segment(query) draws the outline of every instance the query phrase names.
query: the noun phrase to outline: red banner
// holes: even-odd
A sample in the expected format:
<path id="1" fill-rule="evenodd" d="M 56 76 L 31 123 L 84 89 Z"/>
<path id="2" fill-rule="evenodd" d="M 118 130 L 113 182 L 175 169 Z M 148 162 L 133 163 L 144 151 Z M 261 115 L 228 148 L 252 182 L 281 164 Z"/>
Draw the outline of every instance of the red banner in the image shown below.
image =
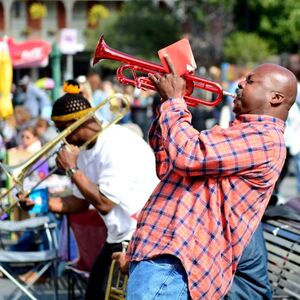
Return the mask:
<path id="1" fill-rule="evenodd" d="M 23 42 L 15 42 L 13 38 L 8 38 L 7 41 L 9 49 L 12 62 L 13 68 L 25 68 L 40 67 L 47 66 L 48 62 L 48 58 L 51 51 L 51 46 L 48 42 L 40 40 L 30 40 Z"/>

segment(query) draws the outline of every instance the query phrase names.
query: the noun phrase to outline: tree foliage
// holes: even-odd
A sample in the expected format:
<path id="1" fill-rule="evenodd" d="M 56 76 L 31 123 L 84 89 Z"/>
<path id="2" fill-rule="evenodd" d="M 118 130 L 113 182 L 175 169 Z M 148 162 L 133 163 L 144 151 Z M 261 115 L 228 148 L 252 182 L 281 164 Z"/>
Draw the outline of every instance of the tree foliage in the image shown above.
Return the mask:
<path id="1" fill-rule="evenodd" d="M 238 18 L 245 18 L 248 24 L 244 24 L 247 28 L 238 28 L 241 29 L 249 29 L 253 32 L 255 32 L 268 41 L 271 46 L 277 53 L 286 52 L 291 52 L 291 53 L 299 51 L 300 27 L 300 1 L 290 0 L 278 1 L 280 0 L 247 0 L 247 7 L 243 1 L 243 3 L 246 14 L 246 18 L 244 14 L 237 14 L 237 20 L 237 25 L 241 23 Z"/>
<path id="2" fill-rule="evenodd" d="M 225 42 L 224 47 L 224 53 L 225 57 L 229 62 L 234 63 L 241 65 L 260 63 L 267 59 L 271 54 L 271 52 L 268 44 L 265 40 L 261 38 L 255 33 L 235 32 L 228 37 Z"/>
<path id="3" fill-rule="evenodd" d="M 221 62 L 223 55 L 223 45 L 225 37 L 233 28 L 232 16 L 234 5 L 237 0 L 191 0 L 187 1 L 183 0 L 176 0 L 174 3 L 174 14 L 180 17 L 180 19 L 188 35 L 193 51 L 198 66 L 203 65 L 208 67 L 213 64 L 217 64 Z"/>
<path id="4" fill-rule="evenodd" d="M 279 54 L 283 52 L 294 53 L 299 50 L 300 30 L 300 1 L 290 0 L 249 0 L 245 1 L 229 0 L 180 0 L 164 1 L 142 0 L 123 1 L 120 11 L 110 12 L 110 17 L 102 21 L 97 28 L 87 30 L 86 35 L 90 51 L 94 51 L 96 43 L 101 34 L 105 34 L 105 40 L 110 47 L 131 55 L 159 63 L 156 51 L 178 40 L 184 36 L 188 38 L 191 44 L 196 62 L 200 66 L 208 66 L 221 63 L 225 58 L 234 63 L 256 63 L 264 60 L 271 54 Z M 100 64 L 112 68 L 120 64 L 110 61 L 106 61 Z"/>
<path id="5" fill-rule="evenodd" d="M 89 46 L 92 50 L 96 42 L 102 32 L 105 36 L 105 40 L 110 47 L 131 55 L 149 60 L 158 62 L 157 50 L 177 41 L 180 37 L 181 33 L 180 29 L 180 25 L 177 19 L 171 15 L 169 10 L 156 6 L 152 1 L 144 0 L 138 1 L 129 1 L 124 3 L 120 12 L 119 13 L 111 14 L 109 20 L 105 20 L 101 25 L 101 27 L 89 32 L 88 35 Z M 105 65 L 112 67 L 111 62 L 105 62 Z"/>

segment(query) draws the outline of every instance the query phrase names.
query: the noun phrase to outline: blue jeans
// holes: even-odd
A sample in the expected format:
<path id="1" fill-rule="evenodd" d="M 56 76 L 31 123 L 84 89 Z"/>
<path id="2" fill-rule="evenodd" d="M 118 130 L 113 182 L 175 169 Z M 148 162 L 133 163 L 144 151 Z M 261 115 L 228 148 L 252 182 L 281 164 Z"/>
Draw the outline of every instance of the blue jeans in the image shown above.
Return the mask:
<path id="1" fill-rule="evenodd" d="M 146 260 L 139 262 L 132 262 L 130 265 L 126 299 L 129 300 L 186 300 L 190 299 L 187 284 L 187 278 L 186 273 L 179 259 L 174 256 L 168 255 L 163 255 L 150 260 Z"/>

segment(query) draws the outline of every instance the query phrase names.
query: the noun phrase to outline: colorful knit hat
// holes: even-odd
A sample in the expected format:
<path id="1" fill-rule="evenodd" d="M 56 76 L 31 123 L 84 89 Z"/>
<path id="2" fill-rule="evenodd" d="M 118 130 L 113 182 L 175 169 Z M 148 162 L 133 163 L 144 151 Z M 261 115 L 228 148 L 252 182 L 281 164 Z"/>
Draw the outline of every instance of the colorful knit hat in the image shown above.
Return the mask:
<path id="1" fill-rule="evenodd" d="M 66 94 L 56 100 L 53 106 L 51 118 L 52 121 L 60 121 L 64 122 L 78 119 L 92 110 L 90 102 L 80 94 L 80 88 L 78 82 L 75 80 L 67 80 L 64 84 L 63 90 Z"/>

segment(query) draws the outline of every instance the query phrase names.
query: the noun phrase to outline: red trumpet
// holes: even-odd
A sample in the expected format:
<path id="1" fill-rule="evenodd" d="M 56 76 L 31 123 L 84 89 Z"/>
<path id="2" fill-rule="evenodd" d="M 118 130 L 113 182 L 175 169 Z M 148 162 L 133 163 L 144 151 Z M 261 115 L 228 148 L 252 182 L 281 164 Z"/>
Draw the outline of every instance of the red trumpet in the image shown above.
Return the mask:
<path id="1" fill-rule="evenodd" d="M 125 63 L 125 64 L 118 68 L 117 73 L 117 78 L 120 83 L 136 86 L 138 88 L 143 89 L 156 90 L 156 88 L 148 77 L 148 74 L 160 73 L 162 75 L 167 73 L 164 67 L 161 65 L 147 61 L 142 59 L 138 59 L 132 56 L 111 48 L 105 43 L 103 35 L 101 36 L 98 42 L 93 59 L 93 65 L 104 59 L 108 59 Z M 187 89 L 184 98 L 188 106 L 194 107 L 200 104 L 208 106 L 215 106 L 222 101 L 223 95 L 226 95 L 234 97 L 234 95 L 227 92 L 223 91 L 220 85 L 211 81 L 201 78 L 191 74 L 186 74 L 182 76 L 186 79 Z M 212 101 L 208 101 L 191 96 L 193 92 L 196 88 L 204 90 L 216 95 L 216 98 Z M 129 78 L 124 75 L 124 70 L 131 70 L 133 78 Z M 136 72 L 143 74 L 144 72 L 145 76 L 139 76 Z"/>

